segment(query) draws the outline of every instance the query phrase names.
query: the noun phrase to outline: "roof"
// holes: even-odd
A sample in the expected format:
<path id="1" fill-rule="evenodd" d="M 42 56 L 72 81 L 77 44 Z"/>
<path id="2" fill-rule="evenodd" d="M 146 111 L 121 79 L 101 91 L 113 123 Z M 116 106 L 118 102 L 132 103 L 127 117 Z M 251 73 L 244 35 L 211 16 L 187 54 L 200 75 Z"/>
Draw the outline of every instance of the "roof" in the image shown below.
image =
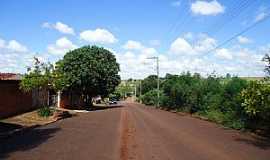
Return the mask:
<path id="1" fill-rule="evenodd" d="M 0 73 L 0 80 L 21 80 L 22 76 L 21 74 L 9 73 Z"/>

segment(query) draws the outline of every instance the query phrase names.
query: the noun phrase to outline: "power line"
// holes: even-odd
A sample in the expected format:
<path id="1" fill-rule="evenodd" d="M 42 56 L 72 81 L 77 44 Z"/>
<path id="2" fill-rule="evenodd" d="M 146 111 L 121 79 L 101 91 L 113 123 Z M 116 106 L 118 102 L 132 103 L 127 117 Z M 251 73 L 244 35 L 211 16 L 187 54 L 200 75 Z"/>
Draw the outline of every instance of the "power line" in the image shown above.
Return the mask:
<path id="1" fill-rule="evenodd" d="M 205 53 L 208 54 L 214 51 L 228 43 L 234 39 L 247 32 L 261 23 L 264 22 L 269 18 L 270 18 L 270 14 L 268 15 L 263 19 L 254 23 L 242 31 L 234 35 L 228 39 L 224 41 L 213 49 L 212 49 Z"/>
<path id="2" fill-rule="evenodd" d="M 246 0 L 241 1 L 232 7 L 231 11 L 227 15 L 223 16 L 224 18 L 219 18 L 222 19 L 223 21 L 220 20 L 215 23 L 213 23 L 206 32 L 203 32 L 207 35 L 211 35 L 211 37 L 212 37 L 225 27 L 226 23 L 227 24 L 234 20 L 233 19 L 237 17 L 246 9 L 257 0 L 252 1 L 248 0 Z M 192 45 L 193 49 L 198 42 L 194 42 Z M 212 34 L 210 34 L 210 30 L 212 30 Z M 225 19 L 227 20 L 225 22 L 224 19 Z M 236 11 L 238 12 L 235 12 Z"/>
<path id="3" fill-rule="evenodd" d="M 175 23 L 171 25 L 171 28 L 170 26 L 168 31 L 166 35 L 165 33 L 164 40 L 167 41 L 167 39 L 170 35 L 174 33 L 178 30 L 178 31 L 180 30 L 182 32 L 183 27 L 194 17 L 189 16 L 189 6 L 188 8 L 189 2 L 192 0 L 184 1 L 186 0 L 182 0 L 181 7 L 178 9 L 182 11 L 178 16 L 178 17 Z M 179 27 L 180 25 L 180 28 Z"/>
<path id="4" fill-rule="evenodd" d="M 246 0 L 242 1 L 241 1 L 234 6 L 232 7 L 231 11 L 227 12 L 230 14 L 226 14 L 215 23 L 213 23 L 205 33 L 209 35 L 210 35 L 210 31 L 212 32 L 212 36 L 217 33 L 225 27 L 226 25 L 227 24 L 231 22 L 236 18 L 241 15 L 241 13 L 251 6 L 251 4 L 252 4 L 258 0 L 249 1 L 251 0 Z"/>

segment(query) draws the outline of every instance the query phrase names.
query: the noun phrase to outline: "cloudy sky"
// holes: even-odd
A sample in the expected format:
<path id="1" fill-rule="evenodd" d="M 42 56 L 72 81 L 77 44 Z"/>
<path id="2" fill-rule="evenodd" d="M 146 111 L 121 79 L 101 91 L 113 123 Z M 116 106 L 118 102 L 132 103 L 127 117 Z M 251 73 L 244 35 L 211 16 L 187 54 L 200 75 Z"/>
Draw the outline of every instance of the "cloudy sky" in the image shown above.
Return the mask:
<path id="1" fill-rule="evenodd" d="M 8 72 L 25 73 L 27 66 L 31 65 L 34 55 L 44 61 L 56 62 L 68 51 L 86 45 L 95 45 L 102 46 L 114 53 L 120 65 L 122 79 L 133 78 L 142 78 L 155 72 L 155 64 L 153 60 L 148 60 L 146 57 L 159 56 L 160 62 L 160 71 L 163 77 L 166 73 L 178 74 L 184 71 L 198 72 L 204 75 L 215 73 L 221 75 L 228 73 L 240 76 L 264 76 L 262 60 L 264 54 L 268 52 L 270 47 L 269 37 L 270 33 L 270 22 L 267 18 L 270 13 L 270 0 L 177 0 L 136 0 L 132 1 L 124 0 L 56 0 L 48 0 L 44 1 L 30 0 L 21 1 L 17 0 L 0 0 L 0 72 Z M 239 36 L 234 36 L 257 23 L 257 25 Z M 236 38 L 224 44 L 231 36 Z"/>

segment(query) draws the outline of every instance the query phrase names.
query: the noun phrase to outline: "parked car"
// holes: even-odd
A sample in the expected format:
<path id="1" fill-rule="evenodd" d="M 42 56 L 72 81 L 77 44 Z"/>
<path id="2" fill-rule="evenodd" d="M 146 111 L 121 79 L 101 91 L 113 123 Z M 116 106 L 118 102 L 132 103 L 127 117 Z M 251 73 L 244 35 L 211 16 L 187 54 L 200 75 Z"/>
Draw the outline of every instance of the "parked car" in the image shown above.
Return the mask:
<path id="1" fill-rule="evenodd" d="M 109 102 L 110 106 L 112 104 L 117 104 L 117 101 L 115 99 L 111 99 Z"/>

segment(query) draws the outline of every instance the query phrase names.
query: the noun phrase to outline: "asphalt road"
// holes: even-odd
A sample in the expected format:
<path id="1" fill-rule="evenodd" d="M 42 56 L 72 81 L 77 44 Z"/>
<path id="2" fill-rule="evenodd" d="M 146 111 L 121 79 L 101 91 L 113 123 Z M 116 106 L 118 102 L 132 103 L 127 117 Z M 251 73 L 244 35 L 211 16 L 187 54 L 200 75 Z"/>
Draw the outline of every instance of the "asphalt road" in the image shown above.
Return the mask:
<path id="1" fill-rule="evenodd" d="M 41 160 L 53 159 L 56 160 L 78 160 L 82 159 L 99 160 L 148 160 L 152 159 L 157 160 L 251 160 L 270 160 L 270 143 L 266 139 L 255 137 L 232 130 L 223 128 L 215 124 L 188 116 L 184 116 L 131 103 L 124 103 L 122 107 L 96 111 L 85 113 L 81 113 L 76 117 L 69 118 L 49 125 L 33 129 L 12 137 L 0 140 L 0 159 Z"/>

